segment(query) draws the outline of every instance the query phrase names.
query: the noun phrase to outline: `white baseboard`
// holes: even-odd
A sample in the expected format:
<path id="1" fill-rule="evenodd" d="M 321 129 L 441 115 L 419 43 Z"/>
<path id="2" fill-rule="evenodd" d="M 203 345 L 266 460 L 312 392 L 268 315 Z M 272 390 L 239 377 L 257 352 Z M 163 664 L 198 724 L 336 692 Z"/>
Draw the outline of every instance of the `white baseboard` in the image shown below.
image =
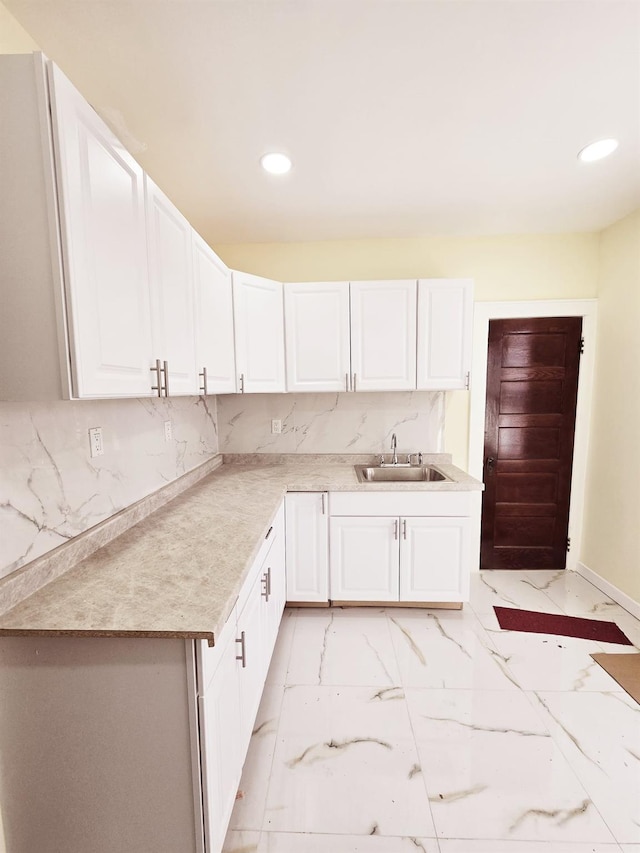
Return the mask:
<path id="1" fill-rule="evenodd" d="M 582 563 L 577 562 L 575 571 L 607 595 L 636 618 L 640 620 L 640 603 L 637 602 L 610 582 L 602 577 Z"/>

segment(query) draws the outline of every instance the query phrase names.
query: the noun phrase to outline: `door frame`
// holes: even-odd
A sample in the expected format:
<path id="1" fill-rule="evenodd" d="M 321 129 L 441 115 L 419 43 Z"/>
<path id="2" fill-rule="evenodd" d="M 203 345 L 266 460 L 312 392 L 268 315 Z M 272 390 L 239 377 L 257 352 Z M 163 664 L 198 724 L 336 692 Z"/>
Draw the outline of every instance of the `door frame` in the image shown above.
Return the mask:
<path id="1" fill-rule="evenodd" d="M 585 344 L 579 370 L 568 533 L 571 540 L 571 549 L 567 555 L 566 569 L 575 571 L 578 565 L 581 547 L 592 396 L 596 343 L 597 299 L 566 300 L 514 301 L 515 302 L 475 302 L 474 309 L 469 428 L 469 473 L 478 479 L 483 480 L 484 441 L 486 398 L 486 383 L 489 325 L 489 320 L 544 317 L 581 316 L 583 321 L 582 334 Z"/>

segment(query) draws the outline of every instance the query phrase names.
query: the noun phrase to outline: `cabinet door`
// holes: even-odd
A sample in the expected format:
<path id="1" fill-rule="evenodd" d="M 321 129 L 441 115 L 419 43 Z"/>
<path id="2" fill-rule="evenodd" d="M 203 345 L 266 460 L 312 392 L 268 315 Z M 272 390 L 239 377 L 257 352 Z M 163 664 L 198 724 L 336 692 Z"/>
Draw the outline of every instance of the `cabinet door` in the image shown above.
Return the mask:
<path id="1" fill-rule="evenodd" d="M 166 196 L 145 176 L 149 255 L 149 268 L 151 284 L 153 344 L 154 357 L 168 362 L 168 395 L 198 394 L 198 383 L 196 366 L 192 255 L 192 229 L 188 222 Z"/>
<path id="2" fill-rule="evenodd" d="M 196 309 L 197 355 L 197 365 L 200 376 L 199 388 L 202 393 L 211 394 L 236 393 L 236 384 L 233 322 L 233 297 L 231 273 L 223 263 L 199 235 L 193 232 L 193 263 Z M 206 389 L 203 373 L 206 367 Z"/>
<path id="3" fill-rule="evenodd" d="M 284 335 L 282 291 L 282 283 L 248 274 L 233 272 L 236 366 L 239 379 L 239 390 L 247 393 L 258 392 L 285 392 Z"/>
<path id="4" fill-rule="evenodd" d="M 467 517 L 416 517 L 401 519 L 400 580 L 400 601 L 463 601 L 468 599 L 471 527 L 471 519 Z"/>
<path id="5" fill-rule="evenodd" d="M 355 282 L 350 283 L 352 388 L 356 391 L 398 390 L 416 389 L 416 280 L 399 281 Z"/>
<path id="6" fill-rule="evenodd" d="M 267 560 L 267 565 L 269 589 L 269 618 L 268 639 L 268 655 L 270 659 L 275 644 L 286 600 L 286 554 L 285 531 L 285 507 L 284 500 L 274 521 L 274 531 L 276 538 L 269 553 Z"/>
<path id="7" fill-rule="evenodd" d="M 324 493 L 303 492 L 305 493 L 287 493 L 285 500 L 286 510 L 287 600 L 293 602 L 328 602 L 329 561 L 328 546 L 328 518 L 326 511 L 328 494 Z"/>
<path id="8" fill-rule="evenodd" d="M 349 282 L 315 282 L 306 284 L 284 283 L 285 331 L 287 378 L 287 391 L 302 391 L 337 392 L 350 390 Z"/>
<path id="9" fill-rule="evenodd" d="M 471 360 L 473 299 L 473 282 L 469 280 L 456 280 L 436 279 L 418 281 L 418 352 L 417 385 L 418 389 L 463 389 L 467 387 Z"/>
<path id="10" fill-rule="evenodd" d="M 204 813 L 205 820 L 206 846 L 208 853 L 217 853 L 221 850 L 234 803 L 245 754 L 240 749 L 241 742 L 240 687 L 238 663 L 236 657 L 235 633 L 232 631 L 222 652 L 219 665 L 205 694 L 198 699 L 201 732 L 201 752 Z"/>
<path id="11" fill-rule="evenodd" d="M 143 171 L 94 111 L 58 69 L 50 63 L 49 68 L 61 233 L 74 395 L 80 397 L 150 396 L 152 383 L 149 369 L 152 350 Z"/>
<path id="12" fill-rule="evenodd" d="M 239 745 L 243 761 L 247 749 L 265 681 L 270 655 L 265 646 L 267 631 L 267 610 L 265 602 L 263 577 L 262 572 L 256 579 L 250 591 L 245 604 L 238 617 L 237 630 L 237 640 L 244 638 L 243 643 L 238 642 L 236 646 L 238 655 L 244 659 L 239 662 L 241 727 Z"/>
<path id="13" fill-rule="evenodd" d="M 395 517 L 332 517 L 330 521 L 330 544 L 331 598 L 335 601 L 399 601 L 399 519 Z"/>

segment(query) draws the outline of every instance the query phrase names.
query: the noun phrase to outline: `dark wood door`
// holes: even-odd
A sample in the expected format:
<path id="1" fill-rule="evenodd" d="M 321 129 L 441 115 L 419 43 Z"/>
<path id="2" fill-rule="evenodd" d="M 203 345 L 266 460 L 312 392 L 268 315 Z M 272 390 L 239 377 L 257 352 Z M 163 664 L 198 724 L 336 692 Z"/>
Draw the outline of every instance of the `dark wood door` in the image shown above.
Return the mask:
<path id="1" fill-rule="evenodd" d="M 565 569 L 567 539 L 582 317 L 490 320 L 488 356 L 484 462 L 484 483 L 482 518 L 481 568 L 489 569 Z"/>

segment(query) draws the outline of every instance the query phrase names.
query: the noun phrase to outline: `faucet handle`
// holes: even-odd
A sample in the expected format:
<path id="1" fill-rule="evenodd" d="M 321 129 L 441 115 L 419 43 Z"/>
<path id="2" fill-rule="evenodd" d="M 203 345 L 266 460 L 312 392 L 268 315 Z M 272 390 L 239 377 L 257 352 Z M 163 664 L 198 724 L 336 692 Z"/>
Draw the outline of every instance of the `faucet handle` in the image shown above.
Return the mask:
<path id="1" fill-rule="evenodd" d="M 423 465 L 423 455 L 421 451 L 416 453 L 411 453 L 407 454 L 407 462 L 411 465 L 415 464 L 419 466 Z M 416 462 L 413 461 L 413 457 L 416 457 Z"/>

